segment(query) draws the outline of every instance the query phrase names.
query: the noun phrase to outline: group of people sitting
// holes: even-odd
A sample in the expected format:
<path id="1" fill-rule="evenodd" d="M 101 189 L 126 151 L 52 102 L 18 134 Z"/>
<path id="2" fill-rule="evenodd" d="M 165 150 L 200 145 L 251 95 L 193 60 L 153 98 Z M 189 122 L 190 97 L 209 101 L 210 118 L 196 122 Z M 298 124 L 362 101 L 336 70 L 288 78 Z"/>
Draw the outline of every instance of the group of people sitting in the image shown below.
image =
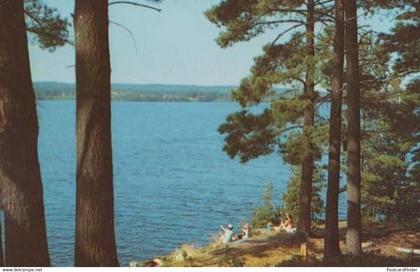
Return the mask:
<path id="1" fill-rule="evenodd" d="M 219 244 L 226 244 L 231 242 L 249 239 L 251 236 L 250 224 L 246 223 L 243 227 L 240 233 L 236 234 L 234 233 L 232 224 L 228 224 L 226 228 L 221 225 L 220 227 L 223 232 L 219 239 Z M 266 230 L 269 231 L 273 231 L 277 232 L 280 231 L 284 231 L 288 233 L 292 233 L 296 232 L 296 227 L 294 226 L 294 222 L 292 216 L 286 213 L 285 220 L 281 220 L 277 224 L 273 224 L 273 222 L 268 222 Z"/>
<path id="2" fill-rule="evenodd" d="M 294 226 L 294 222 L 292 217 L 290 214 L 286 214 L 286 219 L 279 222 L 279 224 L 274 225 L 270 222 L 269 224 L 271 224 L 271 228 L 267 224 L 267 228 L 270 228 L 274 231 L 276 232 L 279 231 L 284 231 L 288 233 L 292 233 L 296 232 L 296 227 Z"/>
<path id="3" fill-rule="evenodd" d="M 247 223 L 245 224 L 244 224 L 242 229 L 240 233 L 236 234 L 233 231 L 233 226 L 232 224 L 228 224 L 226 228 L 221 225 L 220 228 L 221 228 L 223 232 L 221 236 L 220 235 L 219 243 L 224 244 L 225 244 L 236 241 L 249 239 L 251 235 L 250 232 L 250 227 L 248 223 Z"/>

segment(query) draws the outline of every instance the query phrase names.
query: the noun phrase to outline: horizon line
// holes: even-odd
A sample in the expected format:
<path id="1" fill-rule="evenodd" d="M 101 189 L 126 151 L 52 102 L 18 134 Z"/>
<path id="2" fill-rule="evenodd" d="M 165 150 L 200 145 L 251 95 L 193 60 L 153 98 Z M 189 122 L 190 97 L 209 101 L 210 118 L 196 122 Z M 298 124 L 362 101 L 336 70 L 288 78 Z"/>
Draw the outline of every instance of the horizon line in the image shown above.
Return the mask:
<path id="1" fill-rule="evenodd" d="M 203 84 L 183 83 L 138 83 L 118 82 L 111 82 L 111 85 L 116 84 L 138 85 L 154 85 L 175 86 L 184 86 L 205 87 L 237 87 L 240 85 L 236 84 L 213 84 L 215 85 L 207 84 Z M 33 79 L 32 83 L 51 83 L 72 84 L 77 84 L 74 82 L 63 81 L 45 80 L 38 80 L 34 81 Z"/>

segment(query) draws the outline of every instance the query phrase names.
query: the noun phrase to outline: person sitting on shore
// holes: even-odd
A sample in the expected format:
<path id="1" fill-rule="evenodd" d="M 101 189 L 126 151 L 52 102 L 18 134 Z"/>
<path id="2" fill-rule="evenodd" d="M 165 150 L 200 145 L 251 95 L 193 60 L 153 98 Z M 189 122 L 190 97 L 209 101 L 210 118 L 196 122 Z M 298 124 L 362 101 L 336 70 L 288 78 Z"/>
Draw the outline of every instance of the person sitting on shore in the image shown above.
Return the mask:
<path id="1" fill-rule="evenodd" d="M 286 231 L 288 233 L 292 233 L 296 231 L 296 227 L 295 229 L 294 224 L 292 216 L 289 214 L 286 215 L 286 220 L 283 222 L 281 224 L 282 229 Z"/>
<path id="2" fill-rule="evenodd" d="M 224 228 L 221 224 L 220 227 L 223 231 L 223 233 L 220 238 L 220 242 L 223 244 L 226 244 L 232 242 L 233 240 L 234 233 L 233 232 L 233 228 L 232 224 L 228 224 L 227 228 Z"/>
<path id="3" fill-rule="evenodd" d="M 249 224 L 247 223 L 245 224 L 244 225 L 242 229 L 242 235 L 241 239 L 249 239 L 251 237 L 250 228 Z"/>

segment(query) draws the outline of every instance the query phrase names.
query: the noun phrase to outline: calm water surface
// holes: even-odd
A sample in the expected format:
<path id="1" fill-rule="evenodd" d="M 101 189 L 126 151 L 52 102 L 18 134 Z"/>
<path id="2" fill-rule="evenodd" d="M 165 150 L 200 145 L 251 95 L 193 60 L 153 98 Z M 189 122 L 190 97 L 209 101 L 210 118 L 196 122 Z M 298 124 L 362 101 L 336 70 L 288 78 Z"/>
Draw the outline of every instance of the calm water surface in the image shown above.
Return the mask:
<path id="1" fill-rule="evenodd" d="M 232 160 L 222 151 L 223 137 L 216 130 L 230 112 L 237 110 L 237 105 L 230 103 L 176 103 L 154 102 L 115 102 L 112 106 L 116 231 L 119 258 L 121 265 L 126 265 L 131 260 L 144 259 L 167 253 L 184 243 L 206 244 L 217 231 L 220 224 L 232 223 L 237 230 L 241 224 L 249 220 L 252 207 L 258 203 L 264 187 L 269 181 L 274 183 L 277 195 L 285 189 L 290 170 L 277 155 L 265 157 L 243 165 L 236 160 Z M 49 246 L 53 265 L 60 266 L 73 266 L 75 203 L 75 106 L 74 101 L 41 101 L 38 107 L 40 122 L 40 158 L 44 187 Z"/>

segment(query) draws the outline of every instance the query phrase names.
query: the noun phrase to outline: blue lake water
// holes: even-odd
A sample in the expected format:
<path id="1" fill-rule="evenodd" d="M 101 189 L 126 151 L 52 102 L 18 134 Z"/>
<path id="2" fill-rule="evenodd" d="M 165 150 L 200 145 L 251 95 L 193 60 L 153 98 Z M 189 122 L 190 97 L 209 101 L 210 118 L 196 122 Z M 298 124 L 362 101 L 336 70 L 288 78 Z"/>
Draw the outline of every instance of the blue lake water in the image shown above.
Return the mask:
<path id="1" fill-rule="evenodd" d="M 232 103 L 195 103 L 135 102 L 114 102 L 112 106 L 115 202 L 116 235 L 120 265 L 126 265 L 131 260 L 144 259 L 167 253 L 184 243 L 206 244 L 219 229 L 218 225 L 232 223 L 237 230 L 242 223 L 249 221 L 252 208 L 258 203 L 265 185 L 273 181 L 278 199 L 286 187 L 291 170 L 276 154 L 258 159 L 242 165 L 236 160 L 232 160 L 222 151 L 223 137 L 216 130 L 228 114 L 238 109 L 237 105 Z M 40 131 L 39 152 L 44 188 L 49 245 L 52 262 L 54 266 L 72 266 L 74 252 L 75 204 L 75 101 L 42 101 L 37 104 L 40 121 Z"/>

